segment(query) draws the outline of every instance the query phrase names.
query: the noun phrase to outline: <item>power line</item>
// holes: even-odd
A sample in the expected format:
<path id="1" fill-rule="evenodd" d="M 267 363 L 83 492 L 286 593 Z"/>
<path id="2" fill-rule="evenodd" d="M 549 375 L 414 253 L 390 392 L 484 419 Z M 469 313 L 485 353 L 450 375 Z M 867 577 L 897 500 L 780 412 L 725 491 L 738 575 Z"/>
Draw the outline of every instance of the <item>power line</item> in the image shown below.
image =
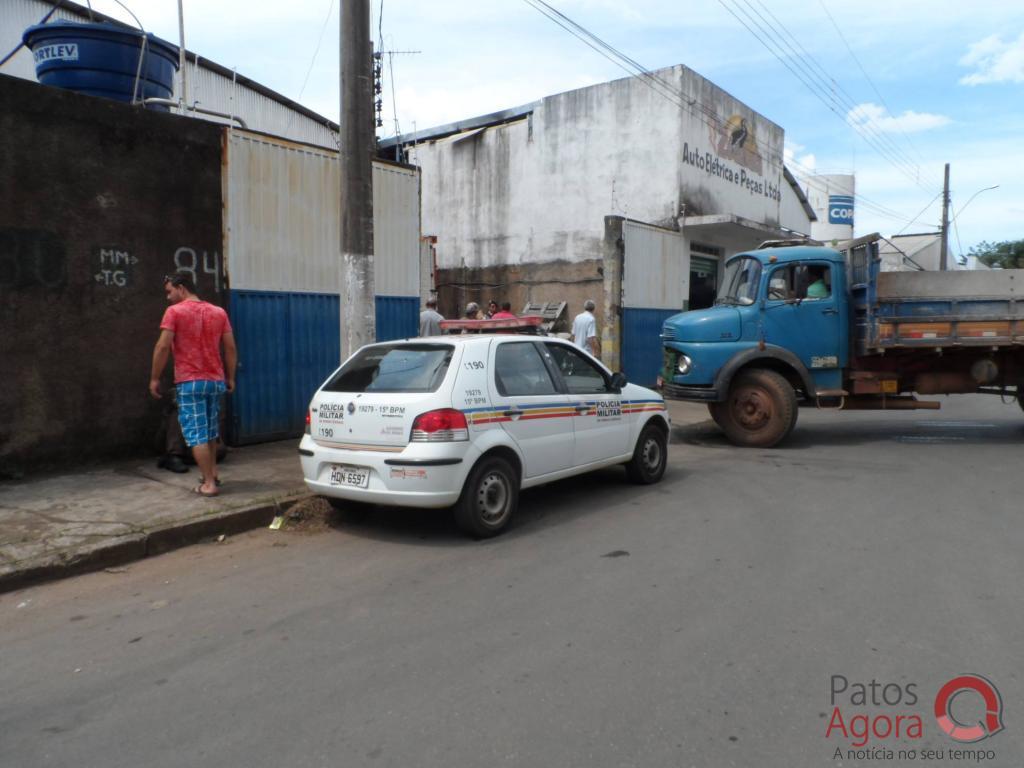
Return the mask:
<path id="1" fill-rule="evenodd" d="M 943 191 L 941 191 L 933 197 L 924 208 L 898 232 L 893 237 L 897 236 L 903 233 L 910 225 L 919 221 L 919 217 L 926 212 L 931 205 L 941 196 L 943 195 Z"/>
<path id="2" fill-rule="evenodd" d="M 894 114 L 882 95 L 860 61 L 825 4 L 823 0 L 818 0 L 819 4 L 822 8 L 845 47 L 883 106 L 890 115 Z M 919 159 L 923 162 L 923 158 L 915 145 L 914 145 L 909 136 L 901 127 L 897 126 L 908 145 L 917 155 Z"/>
<path id="3" fill-rule="evenodd" d="M 779 29 L 766 19 L 750 4 L 749 0 L 742 1 L 776 33 L 782 32 L 780 36 L 784 43 L 787 36 L 793 45 L 786 44 L 796 60 L 807 60 L 817 72 L 812 69 L 807 69 L 808 74 L 814 78 L 836 105 L 847 112 L 847 123 L 851 120 L 851 116 L 861 105 L 855 104 L 856 100 L 836 78 L 832 76 L 775 14 L 760 0 L 754 0 L 777 25 Z M 920 165 L 903 150 L 881 127 L 872 116 L 861 113 L 864 117 L 863 126 L 879 144 L 883 144 L 919 179 L 922 173 Z M 925 180 L 934 186 L 939 184 L 932 177 Z"/>
<path id="4" fill-rule="evenodd" d="M 846 112 L 845 121 L 870 144 L 881 152 L 884 145 L 889 160 L 904 167 L 918 184 L 920 179 L 920 167 L 903 152 L 901 148 L 876 125 L 874 119 L 869 115 L 864 115 L 864 120 L 854 124 L 851 116 L 859 108 L 854 99 L 833 76 L 829 74 L 813 55 L 809 53 L 785 25 L 760 0 L 756 0 L 778 27 L 768 20 L 747 0 L 742 0 L 753 12 L 778 38 L 775 42 L 783 54 L 791 55 L 798 62 L 804 60 L 810 62 L 818 71 L 804 67 L 804 70 L 813 81 L 812 89 L 817 89 L 819 97 L 822 92 L 839 108 Z M 745 15 L 764 32 L 766 27 L 755 21 L 751 15 L 744 10 Z M 786 42 L 787 36 L 794 44 Z M 831 110 L 841 117 L 835 109 Z"/>
<path id="5" fill-rule="evenodd" d="M 724 8 L 746 29 L 795 77 L 830 111 L 838 117 L 879 153 L 913 182 L 927 191 L 931 191 L 922 186 L 912 164 L 908 167 L 905 161 L 872 137 L 870 133 L 857 124 L 846 119 L 826 97 L 822 95 L 820 85 L 808 81 L 809 73 L 806 77 L 787 61 L 786 50 L 777 42 L 775 48 L 750 25 L 763 32 L 764 28 L 748 13 L 741 8 L 736 0 L 736 10 L 729 6 L 725 0 L 718 0 L 719 4 Z M 843 108 L 842 102 L 835 96 L 831 96 L 833 103 Z M 738 14 L 742 12 L 750 24 Z M 764 19 L 755 9 L 755 14 Z M 795 53 L 791 47 L 790 51 Z"/>
<path id="6" fill-rule="evenodd" d="M 672 103 L 689 112 L 693 117 L 716 131 L 726 130 L 726 123 L 718 117 L 716 110 L 694 98 L 688 98 L 672 83 L 666 81 L 597 36 L 543 0 L 523 0 L 530 6 L 631 76 L 635 76 L 655 92 Z M 781 170 L 785 167 L 784 159 L 780 156 L 776 157 L 765 155 L 764 159 L 771 165 Z"/>
<path id="7" fill-rule="evenodd" d="M 300 102 L 303 95 L 316 61 L 328 23 L 333 12 L 334 0 L 330 0 L 328 11 L 323 23 L 318 40 L 317 44 L 298 95 L 295 101 Z M 287 136 L 295 114 L 295 110 L 290 110 L 289 119 L 283 135 Z"/>
<path id="8" fill-rule="evenodd" d="M 696 99 L 687 99 L 675 85 L 652 73 L 641 65 L 543 0 L 523 0 L 530 6 L 608 60 L 631 75 L 635 75 L 656 93 L 683 109 L 712 129 L 723 130 L 725 123 L 717 117 L 717 113 Z M 904 222 L 908 220 L 905 214 L 893 210 L 858 193 L 857 198 L 873 213 L 897 221 Z M 780 169 L 790 165 L 801 168 L 807 176 L 814 176 L 816 172 L 805 167 L 794 158 L 788 162 L 781 158 L 765 157 L 770 164 Z M 700 112 L 693 109 L 697 104 L 701 107 Z"/>

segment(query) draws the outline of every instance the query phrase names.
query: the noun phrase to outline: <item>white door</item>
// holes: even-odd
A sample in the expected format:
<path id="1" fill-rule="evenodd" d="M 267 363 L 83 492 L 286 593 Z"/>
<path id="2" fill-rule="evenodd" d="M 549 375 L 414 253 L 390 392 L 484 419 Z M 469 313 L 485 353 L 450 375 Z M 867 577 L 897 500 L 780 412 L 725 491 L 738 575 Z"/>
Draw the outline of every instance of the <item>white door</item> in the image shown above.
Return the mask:
<path id="1" fill-rule="evenodd" d="M 489 384 L 490 396 L 495 409 L 501 413 L 502 425 L 519 447 L 524 459 L 524 478 L 531 478 L 569 468 L 573 463 L 573 419 L 575 412 L 571 406 L 569 397 L 559 392 L 537 342 L 525 340 L 503 341 L 492 345 Z"/>

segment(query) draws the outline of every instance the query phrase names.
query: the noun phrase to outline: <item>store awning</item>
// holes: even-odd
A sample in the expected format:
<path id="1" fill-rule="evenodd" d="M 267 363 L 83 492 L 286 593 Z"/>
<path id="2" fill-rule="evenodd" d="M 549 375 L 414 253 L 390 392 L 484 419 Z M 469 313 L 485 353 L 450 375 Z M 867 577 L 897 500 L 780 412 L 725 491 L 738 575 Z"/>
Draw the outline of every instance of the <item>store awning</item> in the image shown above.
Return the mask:
<path id="1" fill-rule="evenodd" d="M 791 239 L 804 236 L 783 228 L 769 225 L 732 214 L 713 214 L 715 215 L 687 216 L 682 219 L 682 233 L 692 240 L 706 241 L 712 244 L 729 244 L 734 247 L 727 249 L 733 252 L 755 248 L 763 242 L 768 240 Z"/>

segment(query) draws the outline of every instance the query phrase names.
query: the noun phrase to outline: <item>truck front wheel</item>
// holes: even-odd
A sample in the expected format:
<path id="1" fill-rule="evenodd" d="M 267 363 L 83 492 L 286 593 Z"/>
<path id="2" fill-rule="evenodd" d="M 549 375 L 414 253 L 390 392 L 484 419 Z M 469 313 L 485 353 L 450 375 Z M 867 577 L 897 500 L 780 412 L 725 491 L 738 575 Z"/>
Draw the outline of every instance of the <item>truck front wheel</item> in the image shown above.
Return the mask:
<path id="1" fill-rule="evenodd" d="M 731 385 L 727 400 L 716 405 L 712 412 L 716 422 L 734 445 L 765 448 L 774 446 L 786 438 L 795 426 L 798 410 L 795 391 L 786 379 L 775 371 L 764 369 L 752 369 L 739 373 Z"/>

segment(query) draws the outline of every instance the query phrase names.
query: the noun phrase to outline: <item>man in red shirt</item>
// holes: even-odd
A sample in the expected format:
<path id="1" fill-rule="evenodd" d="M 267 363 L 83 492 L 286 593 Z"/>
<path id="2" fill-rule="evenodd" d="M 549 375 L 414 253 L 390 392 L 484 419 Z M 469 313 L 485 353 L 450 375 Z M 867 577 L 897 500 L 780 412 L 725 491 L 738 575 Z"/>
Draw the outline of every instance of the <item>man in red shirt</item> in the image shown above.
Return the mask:
<path id="1" fill-rule="evenodd" d="M 217 496 L 219 482 L 216 464 L 216 442 L 219 436 L 219 413 L 220 399 L 224 392 L 234 392 L 237 352 L 230 323 L 224 309 L 198 299 L 190 273 L 179 272 L 164 279 L 164 289 L 171 306 L 166 310 L 160 325 L 161 333 L 154 349 L 149 387 L 150 394 L 158 400 L 161 396 L 159 379 L 171 351 L 174 357 L 174 378 L 177 395 L 178 415 L 184 437 L 201 471 L 201 484 L 192 489 L 194 493 L 208 497 Z M 221 344 L 223 344 L 225 366 L 221 361 Z"/>
<path id="2" fill-rule="evenodd" d="M 511 311 L 511 303 L 507 301 L 501 303 L 501 310 L 492 315 L 491 319 L 514 319 L 517 317 Z"/>

